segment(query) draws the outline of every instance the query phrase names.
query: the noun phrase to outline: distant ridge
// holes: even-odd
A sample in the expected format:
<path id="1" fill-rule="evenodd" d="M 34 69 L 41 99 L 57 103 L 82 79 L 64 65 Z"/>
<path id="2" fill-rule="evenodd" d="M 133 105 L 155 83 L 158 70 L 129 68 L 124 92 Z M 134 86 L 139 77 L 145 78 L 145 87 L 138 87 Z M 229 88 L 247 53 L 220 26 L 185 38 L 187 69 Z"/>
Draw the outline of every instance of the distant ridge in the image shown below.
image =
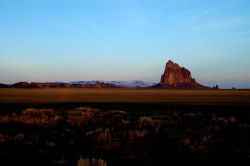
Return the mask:
<path id="1" fill-rule="evenodd" d="M 208 87 L 204 86 L 200 84 L 193 78 L 192 77 L 191 72 L 187 69 L 178 65 L 179 64 L 172 62 L 174 61 L 169 60 L 166 64 L 164 72 L 161 77 L 161 79 L 159 83 L 158 84 L 141 81 L 136 80 L 130 81 L 102 81 L 98 80 L 86 81 L 76 81 L 68 83 L 58 82 L 47 82 L 43 83 L 35 82 L 27 83 L 29 82 L 19 82 L 11 85 L 3 84 L 0 83 L 0 88 L 154 88 L 177 89 L 211 89 Z"/>
<path id="2" fill-rule="evenodd" d="M 75 84 L 69 83 L 51 82 L 42 83 L 36 82 L 30 82 L 32 83 L 24 82 L 18 82 L 12 85 L 0 84 L 0 88 L 120 88 L 122 87 L 113 84 L 101 82 L 96 82 L 93 84 Z"/>
<path id="3" fill-rule="evenodd" d="M 127 81 L 105 81 L 97 80 L 93 80 L 91 81 L 79 81 L 69 82 L 72 84 L 95 84 L 97 82 L 102 82 L 111 84 L 122 87 L 134 88 L 141 87 L 149 87 L 155 85 L 156 83 L 141 81 L 137 80 Z"/>
<path id="4" fill-rule="evenodd" d="M 0 83 L 0 88 L 10 88 L 12 86 L 10 85 Z"/>
<path id="5" fill-rule="evenodd" d="M 61 82 L 43 82 L 45 83 L 39 82 L 30 82 L 32 83 L 26 82 L 18 82 L 11 85 L 3 84 L 0 83 L 0 88 L 137 88 L 150 87 L 156 84 L 157 83 L 153 83 L 135 80 L 131 81 L 105 81 L 97 80 L 94 80 L 90 81 L 75 81 L 67 83 Z"/>

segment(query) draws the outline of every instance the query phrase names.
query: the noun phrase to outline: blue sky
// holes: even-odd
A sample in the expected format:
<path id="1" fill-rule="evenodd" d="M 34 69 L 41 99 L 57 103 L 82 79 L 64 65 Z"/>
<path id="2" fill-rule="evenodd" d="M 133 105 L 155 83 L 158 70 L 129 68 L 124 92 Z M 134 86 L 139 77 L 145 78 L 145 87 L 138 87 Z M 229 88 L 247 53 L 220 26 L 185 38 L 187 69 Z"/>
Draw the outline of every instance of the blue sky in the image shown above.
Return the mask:
<path id="1" fill-rule="evenodd" d="M 0 83 L 13 83 L 19 81 L 64 81 L 87 80 L 140 80 L 154 82 L 159 82 L 160 76 L 163 72 L 166 61 L 170 59 L 191 70 L 197 81 L 203 84 L 212 86 L 217 84 L 221 87 L 230 88 L 234 86 L 241 88 L 250 88 L 250 0 L 244 0 L 163 0 L 34 0 L 0 0 Z"/>

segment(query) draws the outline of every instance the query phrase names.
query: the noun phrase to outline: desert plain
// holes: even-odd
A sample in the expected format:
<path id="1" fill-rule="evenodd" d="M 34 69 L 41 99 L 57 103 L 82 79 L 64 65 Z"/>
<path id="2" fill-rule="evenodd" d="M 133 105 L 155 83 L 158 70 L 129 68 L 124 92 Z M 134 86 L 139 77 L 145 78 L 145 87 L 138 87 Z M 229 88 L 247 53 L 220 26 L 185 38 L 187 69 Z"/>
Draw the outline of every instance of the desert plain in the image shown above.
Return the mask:
<path id="1" fill-rule="evenodd" d="M 250 90 L 186 90 L 177 89 L 179 90 L 157 89 L 115 89 L 79 89 L 61 88 L 57 89 L 52 88 L 44 89 L 26 89 L 8 88 L 4 89 L 0 89 L 0 104 L 9 103 L 9 104 L 14 103 L 77 103 L 81 102 L 83 103 L 87 102 L 100 103 L 104 102 L 109 103 L 121 102 L 122 103 L 152 103 L 167 104 L 190 105 L 240 105 L 238 106 L 246 105 L 250 105 Z"/>

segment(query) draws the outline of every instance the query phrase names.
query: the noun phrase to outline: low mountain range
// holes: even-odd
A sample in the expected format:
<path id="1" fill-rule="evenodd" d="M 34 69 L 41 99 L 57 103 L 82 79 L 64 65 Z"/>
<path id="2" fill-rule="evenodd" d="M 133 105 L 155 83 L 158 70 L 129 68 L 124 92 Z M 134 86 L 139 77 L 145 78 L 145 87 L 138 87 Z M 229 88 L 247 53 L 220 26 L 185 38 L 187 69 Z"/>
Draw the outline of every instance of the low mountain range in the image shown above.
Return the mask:
<path id="1" fill-rule="evenodd" d="M 33 82 L 30 83 L 26 82 L 19 82 L 10 86 L 10 87 L 17 88 L 122 88 L 118 86 L 115 86 L 117 85 L 101 82 L 97 82 L 93 84 L 74 84 L 70 83 L 52 82 L 43 83 Z"/>
<path id="2" fill-rule="evenodd" d="M 149 83 L 141 81 L 102 81 L 98 80 L 100 81 L 77 81 L 68 83 L 60 82 L 48 82 L 44 83 L 34 82 L 28 83 L 30 82 L 18 82 L 14 84 L 10 85 L 4 84 L 0 84 L 0 88 L 134 88 L 149 87 L 156 84 L 152 83 Z"/>
<path id="3" fill-rule="evenodd" d="M 133 81 L 102 81 L 98 80 L 90 81 L 76 81 L 68 83 L 58 82 L 49 82 L 45 83 L 31 82 L 32 83 L 24 82 L 19 82 L 11 85 L 1 84 L 0 83 L 0 88 L 152 88 L 175 89 L 198 89 L 209 88 L 196 82 L 196 80 L 192 77 L 191 72 L 187 69 L 178 65 L 179 64 L 172 62 L 174 61 L 169 60 L 166 64 L 164 72 L 161 77 L 159 84 L 135 80 Z"/>
<path id="4" fill-rule="evenodd" d="M 140 87 L 149 87 L 155 85 L 156 85 L 156 83 L 141 81 L 137 80 L 127 81 L 106 81 L 98 80 L 95 80 L 91 81 L 79 81 L 69 82 L 72 84 L 95 84 L 97 82 L 102 82 L 111 84 L 121 87 L 135 88 Z"/>

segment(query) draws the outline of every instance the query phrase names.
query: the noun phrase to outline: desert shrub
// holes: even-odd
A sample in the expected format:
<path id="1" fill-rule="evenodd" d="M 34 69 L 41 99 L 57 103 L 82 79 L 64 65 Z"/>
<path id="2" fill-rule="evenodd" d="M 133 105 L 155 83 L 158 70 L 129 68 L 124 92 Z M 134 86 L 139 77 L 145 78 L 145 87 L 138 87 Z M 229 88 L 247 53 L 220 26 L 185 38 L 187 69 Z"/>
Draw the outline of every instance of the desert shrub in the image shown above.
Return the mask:
<path id="1" fill-rule="evenodd" d="M 8 142 L 13 140 L 13 138 L 7 134 L 0 134 L 0 143 Z"/>
<path id="2" fill-rule="evenodd" d="M 15 141 L 23 141 L 25 137 L 26 136 L 22 133 L 23 134 L 19 134 L 15 136 Z"/>
<path id="3" fill-rule="evenodd" d="M 53 121 L 58 121 L 63 120 L 63 117 L 59 115 L 56 115 L 53 119 Z"/>
<path id="4" fill-rule="evenodd" d="M 68 161 L 64 158 L 63 158 L 59 160 L 56 160 L 53 162 L 55 165 L 62 166 L 68 165 Z"/>
<path id="5" fill-rule="evenodd" d="M 213 144 L 213 139 L 212 135 L 204 135 L 197 138 L 193 138 L 193 136 L 191 140 L 191 136 L 186 135 L 182 135 L 180 136 L 181 142 L 181 147 L 187 149 L 192 152 L 197 152 L 201 154 L 202 153 L 207 153 L 209 150 L 211 144 Z"/>
<path id="6" fill-rule="evenodd" d="M 10 116 L 6 115 L 2 116 L 0 116 L 0 122 L 1 124 L 10 123 L 11 119 Z"/>
<path id="7" fill-rule="evenodd" d="M 158 133 L 161 127 L 162 120 L 156 119 L 152 119 L 152 117 L 149 117 L 143 116 L 139 118 L 139 127 L 151 127 L 151 129 L 153 129 L 155 133 Z"/>
<path id="8" fill-rule="evenodd" d="M 76 110 L 85 111 L 89 112 L 87 111 L 92 112 L 97 112 L 101 110 L 96 108 L 90 107 L 77 107 L 79 108 L 76 108 Z"/>
<path id="9" fill-rule="evenodd" d="M 56 146 L 56 143 L 51 141 L 49 142 L 47 142 L 47 147 L 52 148 Z"/>
<path id="10" fill-rule="evenodd" d="M 243 129 L 246 133 L 250 127 L 250 125 L 249 125 L 246 123 L 241 123 L 240 125 L 239 123 L 239 128 Z"/>
<path id="11" fill-rule="evenodd" d="M 24 115 L 36 114 L 37 113 L 37 109 L 31 108 L 29 108 L 22 111 L 23 116 Z"/>
<path id="12" fill-rule="evenodd" d="M 24 115 L 31 115 L 29 116 L 34 115 L 53 115 L 57 112 L 55 110 L 51 109 L 39 109 L 29 108 L 22 111 L 23 116 Z"/>
<path id="13" fill-rule="evenodd" d="M 126 111 L 118 110 L 112 110 L 107 113 L 115 114 L 126 115 L 128 113 Z"/>
<path id="14" fill-rule="evenodd" d="M 83 116 L 79 115 L 71 115 L 73 114 L 67 116 L 67 122 L 72 125 L 73 124 L 74 125 L 75 124 L 80 125 L 86 122 L 86 121 Z"/>
<path id="15" fill-rule="evenodd" d="M 87 159 L 80 157 L 80 158 L 77 163 L 77 166 L 107 166 L 107 164 L 104 160 L 99 158 L 99 159 L 92 158 L 92 159 L 87 158 Z"/>
<path id="16" fill-rule="evenodd" d="M 139 127 L 148 126 L 153 126 L 154 125 L 152 117 L 149 117 L 143 116 L 139 118 Z"/>
<path id="17" fill-rule="evenodd" d="M 146 130 L 129 130 L 129 134 L 130 140 L 132 140 L 140 138 L 144 138 L 146 136 L 147 132 Z"/>
<path id="18" fill-rule="evenodd" d="M 48 125 L 57 124 L 64 118 L 61 116 L 59 116 L 57 112 L 53 109 L 36 109 L 30 108 L 22 111 L 22 114 L 13 116 L 10 117 L 12 121 L 17 122 L 18 122 L 29 125 Z"/>
<path id="19" fill-rule="evenodd" d="M 106 144 L 111 142 L 112 138 L 112 136 L 109 129 L 105 129 L 104 131 L 97 133 L 96 138 L 96 142 L 99 144 Z"/>
<path id="20" fill-rule="evenodd" d="M 91 136 L 92 135 L 103 131 L 103 128 L 97 128 L 97 129 L 90 131 L 86 132 L 85 135 L 86 136 Z"/>
<path id="21" fill-rule="evenodd" d="M 232 123 L 236 123 L 237 121 L 236 122 L 236 117 L 232 116 L 229 118 L 229 122 Z"/>
<path id="22" fill-rule="evenodd" d="M 198 114 L 190 112 L 188 113 L 186 113 L 185 116 L 189 118 L 193 118 L 197 116 Z"/>
<path id="23" fill-rule="evenodd" d="M 94 117 L 97 117 L 95 116 L 101 114 L 100 111 L 100 109 L 98 109 L 90 107 L 79 107 L 77 108 L 76 108 L 72 110 L 67 111 L 67 122 L 70 124 L 76 124 L 80 125 L 85 123 L 94 119 Z"/>
<path id="24" fill-rule="evenodd" d="M 124 126 L 128 126 L 130 123 L 130 121 L 128 120 L 123 120 L 122 118 L 122 123 Z"/>
<path id="25" fill-rule="evenodd" d="M 191 141 L 190 137 L 189 137 L 185 135 L 185 137 L 184 135 L 181 139 L 181 143 L 185 146 L 190 146 L 191 145 Z"/>

